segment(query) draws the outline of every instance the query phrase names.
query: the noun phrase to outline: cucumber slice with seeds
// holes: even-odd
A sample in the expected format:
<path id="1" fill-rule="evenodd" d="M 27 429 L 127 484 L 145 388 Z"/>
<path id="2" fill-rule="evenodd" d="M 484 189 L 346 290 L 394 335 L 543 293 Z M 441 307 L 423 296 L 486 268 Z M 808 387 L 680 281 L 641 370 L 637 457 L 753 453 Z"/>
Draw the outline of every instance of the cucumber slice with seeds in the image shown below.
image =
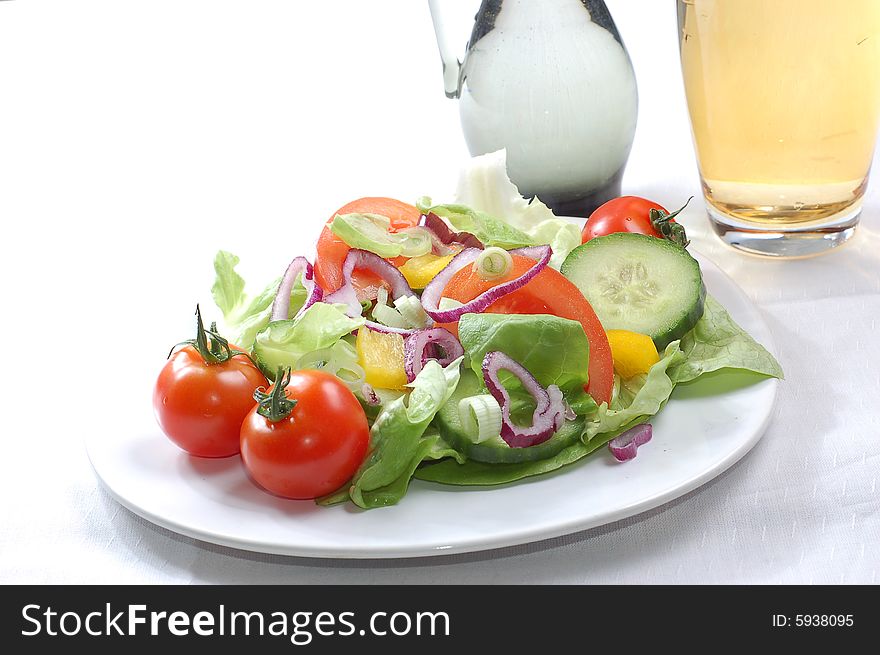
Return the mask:
<path id="1" fill-rule="evenodd" d="M 706 292 L 698 262 L 682 247 L 667 240 L 633 233 L 615 233 L 593 239 L 573 250 L 562 265 L 561 272 L 578 287 L 592 306 L 605 330 L 620 329 L 649 335 L 659 351 L 692 329 L 703 313 Z"/>

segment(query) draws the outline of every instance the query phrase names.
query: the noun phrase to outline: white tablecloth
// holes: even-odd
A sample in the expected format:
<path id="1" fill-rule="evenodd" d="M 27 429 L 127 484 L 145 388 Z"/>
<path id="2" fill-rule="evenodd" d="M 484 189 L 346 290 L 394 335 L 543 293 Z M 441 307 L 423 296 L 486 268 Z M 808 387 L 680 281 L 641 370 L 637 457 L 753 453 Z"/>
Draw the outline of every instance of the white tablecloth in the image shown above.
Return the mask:
<path id="1" fill-rule="evenodd" d="M 440 67 L 426 3 L 409 0 L 320 3 L 151 0 L 145 1 L 0 2 L 0 269 L 4 311 L 0 326 L 4 472 L 0 478 L 0 582 L 17 583 L 276 583 L 874 583 L 878 581 L 880 430 L 880 182 L 871 183 L 860 229 L 850 245 L 818 259 L 779 262 L 757 259 L 725 249 L 710 232 L 698 197 L 682 217 L 695 246 L 734 278 L 761 310 L 775 336 L 786 375 L 767 434 L 748 456 L 712 482 L 666 506 L 604 527 L 549 541 L 484 553 L 402 561 L 330 561 L 261 555 L 204 544 L 157 527 L 120 507 L 100 486 L 86 458 L 83 439 L 93 429 L 126 430 L 126 408 L 142 402 L 169 345 L 189 335 L 193 300 L 208 298 L 213 253 L 219 248 L 255 255 L 240 266 L 255 284 L 265 280 L 315 236 L 317 228 L 337 206 L 358 195 L 443 196 L 453 188 L 457 167 L 467 155 L 454 102 L 443 97 Z M 641 97 L 639 127 L 623 190 L 674 207 L 699 191 L 678 65 L 673 1 L 611 0 L 609 4 L 634 61 Z"/>

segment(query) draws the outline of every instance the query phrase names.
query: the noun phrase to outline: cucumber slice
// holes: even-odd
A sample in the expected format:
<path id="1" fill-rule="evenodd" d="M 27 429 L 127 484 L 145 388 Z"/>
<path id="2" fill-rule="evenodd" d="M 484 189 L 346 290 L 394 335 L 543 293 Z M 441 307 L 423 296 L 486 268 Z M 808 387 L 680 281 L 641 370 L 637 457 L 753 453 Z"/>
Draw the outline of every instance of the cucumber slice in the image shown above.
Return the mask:
<path id="1" fill-rule="evenodd" d="M 692 329 L 703 313 L 706 292 L 698 262 L 684 248 L 667 240 L 633 233 L 615 233 L 593 239 L 573 250 L 562 264 L 561 272 L 579 288 L 594 309 L 605 330 L 619 329 L 650 335 L 660 353 L 670 342 L 679 338 Z"/>
<path id="2" fill-rule="evenodd" d="M 548 440 L 540 444 L 524 448 L 512 448 L 498 436 L 489 439 L 478 444 L 473 442 L 471 436 L 463 429 L 458 408 L 460 400 L 466 397 L 485 393 L 481 381 L 470 369 L 463 371 L 458 386 L 450 399 L 435 416 L 435 424 L 446 443 L 472 460 L 487 463 L 515 463 L 550 458 L 579 439 L 584 427 L 584 419 L 580 418 L 572 421 L 566 421 L 562 428 Z"/>

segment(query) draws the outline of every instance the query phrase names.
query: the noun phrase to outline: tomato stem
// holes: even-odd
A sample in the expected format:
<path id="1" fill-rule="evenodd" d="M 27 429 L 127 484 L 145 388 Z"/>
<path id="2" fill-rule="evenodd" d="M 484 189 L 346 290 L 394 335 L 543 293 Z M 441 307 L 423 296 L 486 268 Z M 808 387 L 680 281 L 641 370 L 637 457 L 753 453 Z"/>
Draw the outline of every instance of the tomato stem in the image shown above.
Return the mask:
<path id="1" fill-rule="evenodd" d="M 263 386 L 255 391 L 253 396 L 258 405 L 257 413 L 274 423 L 289 417 L 297 403 L 296 399 L 288 398 L 286 388 L 291 378 L 291 368 L 285 368 L 279 367 L 276 376 L 276 382 L 271 392 L 267 392 Z"/>
<path id="2" fill-rule="evenodd" d="M 653 208 L 649 209 L 649 217 L 652 224 L 662 236 L 664 238 L 671 241 L 684 248 L 688 246 L 690 242 L 687 238 L 685 228 L 680 224 L 672 220 L 677 216 L 687 207 L 693 196 L 691 196 L 682 207 L 671 213 Z"/>
<path id="3" fill-rule="evenodd" d="M 201 315 L 198 303 L 195 311 L 196 321 L 196 337 L 173 346 L 168 356 L 170 357 L 179 346 L 190 345 L 199 353 L 206 363 L 210 365 L 223 363 L 237 355 L 243 355 L 250 357 L 246 352 L 235 349 L 217 331 L 216 322 L 212 322 L 210 328 L 206 330 Z"/>

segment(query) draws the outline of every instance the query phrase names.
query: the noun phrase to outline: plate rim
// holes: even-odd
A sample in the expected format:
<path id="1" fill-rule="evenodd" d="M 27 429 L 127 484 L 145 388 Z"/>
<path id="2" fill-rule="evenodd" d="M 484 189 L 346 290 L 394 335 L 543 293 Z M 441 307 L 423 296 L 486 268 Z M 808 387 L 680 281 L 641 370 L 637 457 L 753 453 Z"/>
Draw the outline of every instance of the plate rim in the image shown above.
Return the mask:
<path id="1" fill-rule="evenodd" d="M 423 547 L 412 544 L 395 547 L 384 544 L 362 544 L 357 548 L 341 545 L 316 547 L 303 544 L 282 544 L 252 541 L 245 538 L 193 527 L 149 510 L 117 491 L 101 472 L 96 460 L 95 448 L 100 440 L 97 430 L 85 436 L 85 447 L 90 464 L 100 484 L 116 502 L 138 516 L 162 528 L 197 541 L 248 552 L 291 557 L 301 557 L 322 559 L 377 560 L 423 558 L 489 551 L 544 541 L 581 532 L 612 523 L 656 509 L 701 487 L 722 474 L 746 455 L 761 440 L 773 418 L 777 400 L 779 380 L 768 378 L 756 383 L 767 386 L 771 392 L 766 412 L 759 425 L 746 440 L 730 451 L 712 467 L 702 470 L 675 486 L 653 495 L 630 503 L 603 514 L 554 523 L 551 527 L 536 525 L 496 536 L 475 535 L 450 543 Z M 708 264 L 754 312 L 764 328 L 767 338 L 762 344 L 776 357 L 778 351 L 775 341 L 760 309 L 731 277 L 708 257 L 692 249 L 692 254 L 703 264 Z M 483 488 L 472 488 L 469 493 L 479 493 Z"/>

